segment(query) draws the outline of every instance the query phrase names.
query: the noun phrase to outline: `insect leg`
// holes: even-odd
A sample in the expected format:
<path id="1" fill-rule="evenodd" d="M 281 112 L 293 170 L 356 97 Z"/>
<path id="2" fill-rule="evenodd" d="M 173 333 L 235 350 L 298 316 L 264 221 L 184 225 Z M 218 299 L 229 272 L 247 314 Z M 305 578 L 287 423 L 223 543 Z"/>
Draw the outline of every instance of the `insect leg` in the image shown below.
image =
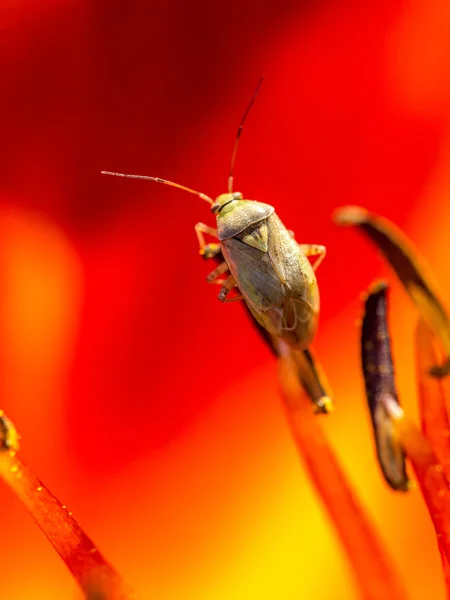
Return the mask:
<path id="1" fill-rule="evenodd" d="M 208 259 L 217 258 L 219 261 L 222 257 L 221 256 L 221 249 L 220 244 L 216 243 L 210 243 L 205 245 L 203 249 L 200 250 L 200 253 L 205 260 L 210 260 Z"/>
<path id="2" fill-rule="evenodd" d="M 228 269 L 228 264 L 224 261 L 209 274 L 206 279 L 208 283 L 215 284 L 223 284 L 225 280 L 226 279 L 219 279 L 219 277 L 225 273 Z"/>
<path id="3" fill-rule="evenodd" d="M 322 245 L 308 244 L 299 244 L 300 249 L 307 257 L 318 256 L 318 257 L 313 266 L 314 271 L 316 271 L 326 255 L 326 247 Z"/>
<path id="4" fill-rule="evenodd" d="M 195 226 L 195 231 L 198 239 L 200 250 L 200 254 L 206 258 L 211 258 L 220 253 L 220 244 L 206 244 L 204 234 L 208 234 L 209 235 L 216 238 L 218 237 L 217 230 L 202 223 L 197 223 Z"/>
<path id="5" fill-rule="evenodd" d="M 244 298 L 241 294 L 238 294 L 229 299 L 228 295 L 230 292 L 236 285 L 235 280 L 231 274 L 223 283 L 222 287 L 219 293 L 218 298 L 221 302 L 231 302 L 241 300 Z"/>

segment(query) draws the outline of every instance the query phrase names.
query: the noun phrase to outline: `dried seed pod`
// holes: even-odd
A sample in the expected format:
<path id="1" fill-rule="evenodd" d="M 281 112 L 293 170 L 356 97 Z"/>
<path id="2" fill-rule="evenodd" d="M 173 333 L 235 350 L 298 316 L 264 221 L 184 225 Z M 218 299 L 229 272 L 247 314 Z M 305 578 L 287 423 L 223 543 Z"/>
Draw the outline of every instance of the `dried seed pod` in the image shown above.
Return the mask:
<path id="1" fill-rule="evenodd" d="M 384 399 L 389 396 L 398 406 L 398 398 L 395 383 L 394 372 L 387 321 L 387 300 L 386 295 L 387 285 L 382 282 L 373 287 L 368 294 L 365 304 L 365 313 L 362 325 L 361 354 L 365 387 L 375 438 L 378 460 L 385 479 L 394 490 L 401 491 L 407 491 L 411 485 L 406 472 L 405 454 L 395 434 L 392 418 L 386 409 Z"/>
<path id="2" fill-rule="evenodd" d="M 430 369 L 430 373 L 438 378 L 450 374 L 450 319 L 435 291 L 436 285 L 423 257 L 401 230 L 388 220 L 357 206 L 347 206 L 337 210 L 334 215 L 334 221 L 340 225 L 347 226 L 356 225 L 376 244 L 397 274 L 409 295 L 419 310 L 421 316 L 441 342 L 446 358 L 445 362 L 441 365 L 436 365 Z"/>

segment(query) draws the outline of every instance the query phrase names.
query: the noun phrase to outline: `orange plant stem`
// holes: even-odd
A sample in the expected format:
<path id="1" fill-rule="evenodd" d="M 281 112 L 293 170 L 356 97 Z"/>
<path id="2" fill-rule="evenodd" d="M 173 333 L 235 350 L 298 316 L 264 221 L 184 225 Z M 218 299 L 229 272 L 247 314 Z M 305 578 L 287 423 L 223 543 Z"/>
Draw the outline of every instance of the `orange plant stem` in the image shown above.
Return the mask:
<path id="1" fill-rule="evenodd" d="M 316 416 L 311 412 L 311 405 L 301 389 L 290 356 L 286 354 L 279 360 L 280 380 L 286 414 L 296 445 L 311 478 L 332 520 L 345 549 L 360 588 L 361 598 L 367 600 L 405 600 L 407 596 L 399 577 L 372 525 L 340 467 L 321 429 Z"/>
<path id="2" fill-rule="evenodd" d="M 59 501 L 19 458 L 14 450 L 0 452 L 0 475 L 25 505 L 54 548 L 64 561 L 73 575 L 77 579 L 87 598 L 91 600 L 135 600 L 136 597 L 114 568 L 108 563 L 71 515 Z"/>

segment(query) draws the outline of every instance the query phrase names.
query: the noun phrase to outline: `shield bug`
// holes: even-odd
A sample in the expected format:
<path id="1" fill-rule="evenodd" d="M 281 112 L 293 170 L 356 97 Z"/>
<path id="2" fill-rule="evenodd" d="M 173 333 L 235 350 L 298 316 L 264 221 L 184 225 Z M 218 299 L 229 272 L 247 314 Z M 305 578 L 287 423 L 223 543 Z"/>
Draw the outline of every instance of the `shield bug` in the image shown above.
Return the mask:
<path id="1" fill-rule="evenodd" d="M 216 218 L 217 229 L 199 222 L 195 227 L 201 254 L 206 258 L 218 257 L 222 253 L 224 260 L 207 276 L 207 282 L 221 285 L 218 297 L 221 302 L 244 300 L 257 322 L 270 333 L 286 341 L 292 348 L 305 349 L 310 345 L 316 332 L 319 312 L 319 293 L 315 273 L 327 250 L 321 245 L 296 243 L 293 232 L 287 229 L 277 215 L 272 205 L 244 198 L 242 193 L 233 191 L 233 173 L 237 149 L 245 120 L 257 96 L 263 78 L 261 78 L 240 123 L 234 145 L 228 181 L 228 192 L 218 195 L 215 200 L 205 194 L 171 181 L 155 177 L 101 171 L 106 175 L 154 181 L 178 188 L 195 195 L 209 203 Z M 206 243 L 204 234 L 217 238 L 219 243 Z M 314 266 L 307 259 L 312 256 L 318 256 Z M 236 288 L 236 293 L 229 293 Z"/>

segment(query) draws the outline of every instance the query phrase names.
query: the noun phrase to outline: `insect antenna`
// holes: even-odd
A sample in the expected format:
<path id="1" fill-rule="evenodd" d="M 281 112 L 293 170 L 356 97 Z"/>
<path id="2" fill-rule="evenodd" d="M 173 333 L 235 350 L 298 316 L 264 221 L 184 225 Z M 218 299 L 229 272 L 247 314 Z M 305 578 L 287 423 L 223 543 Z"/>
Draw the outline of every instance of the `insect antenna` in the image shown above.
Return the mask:
<path id="1" fill-rule="evenodd" d="M 262 75 L 256 87 L 252 97 L 246 109 L 239 126 L 237 133 L 233 150 L 232 154 L 230 170 L 228 180 L 228 192 L 232 193 L 233 189 L 233 185 L 234 177 L 233 173 L 234 167 L 237 151 L 238 145 L 245 121 L 250 111 L 257 96 L 262 83 L 264 79 L 264 75 Z"/>
<path id="2" fill-rule="evenodd" d="M 205 194 L 192 189 L 177 183 L 172 182 L 161 178 L 141 175 L 129 174 L 117 173 L 115 172 L 101 171 L 101 174 L 106 175 L 135 179 L 139 179 L 153 181 L 164 184 L 181 189 L 197 196 L 211 205 L 214 203 L 210 197 Z"/>

